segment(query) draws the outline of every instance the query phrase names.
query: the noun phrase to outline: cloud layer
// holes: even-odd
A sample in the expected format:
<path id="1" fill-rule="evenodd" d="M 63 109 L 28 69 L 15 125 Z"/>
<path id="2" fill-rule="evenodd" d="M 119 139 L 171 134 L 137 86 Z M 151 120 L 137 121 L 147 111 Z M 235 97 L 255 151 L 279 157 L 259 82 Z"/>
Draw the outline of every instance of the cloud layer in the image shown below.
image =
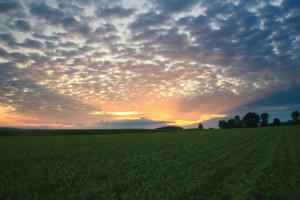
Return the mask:
<path id="1" fill-rule="evenodd" d="M 299 12 L 300 4 L 293 0 L 251 1 L 220 0 L 212 1 L 168 1 L 149 0 L 145 1 L 119 0 L 111 1 L 76 0 L 68 1 L 53 0 L 45 2 L 21 0 L 23 1 L 4 1 L 0 3 L 0 102 L 1 126 L 31 126 L 59 124 L 60 127 L 90 127 L 105 121 L 107 126 L 120 128 L 140 123 L 140 128 L 149 127 L 143 121 L 158 122 L 151 125 L 153 127 L 160 123 L 182 121 L 194 123 L 201 122 L 205 115 L 220 116 L 250 103 L 292 88 L 299 88 L 300 39 Z M 138 114 L 121 117 L 110 113 L 136 111 Z M 93 112 L 107 113 L 93 116 Z"/>

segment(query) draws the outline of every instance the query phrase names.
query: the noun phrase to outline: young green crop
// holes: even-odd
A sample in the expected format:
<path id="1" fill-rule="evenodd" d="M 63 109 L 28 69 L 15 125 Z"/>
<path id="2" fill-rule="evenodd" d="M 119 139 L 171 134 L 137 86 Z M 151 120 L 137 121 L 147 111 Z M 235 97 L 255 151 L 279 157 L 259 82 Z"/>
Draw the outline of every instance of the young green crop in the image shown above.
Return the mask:
<path id="1" fill-rule="evenodd" d="M 300 126 L 295 126 L 278 127 L 217 130 L 192 130 L 178 131 L 96 135 L 36 136 L 26 136 L 0 137 L 0 199 L 300 199 Z"/>

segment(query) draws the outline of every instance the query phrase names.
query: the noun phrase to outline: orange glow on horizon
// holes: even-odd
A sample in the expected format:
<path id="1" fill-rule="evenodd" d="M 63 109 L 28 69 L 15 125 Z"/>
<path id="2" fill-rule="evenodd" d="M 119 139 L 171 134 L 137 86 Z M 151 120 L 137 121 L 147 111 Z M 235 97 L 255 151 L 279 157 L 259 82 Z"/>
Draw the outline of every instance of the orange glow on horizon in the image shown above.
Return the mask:
<path id="1" fill-rule="evenodd" d="M 226 117 L 226 114 L 210 114 L 205 110 L 200 111 L 196 108 L 187 112 L 183 112 L 179 106 L 180 106 L 178 99 L 172 98 L 162 100 L 158 98 L 153 98 L 149 100 L 146 98 L 136 100 L 134 106 L 128 107 L 114 102 L 109 102 L 104 110 L 102 105 L 97 107 L 102 107 L 100 111 L 93 111 L 85 115 L 79 116 L 70 116 L 65 119 L 43 118 L 31 117 L 16 113 L 13 108 L 5 107 L 0 107 L 0 126 L 22 126 L 35 127 L 64 128 L 79 128 L 99 126 L 99 122 L 104 121 L 115 122 L 121 120 L 140 120 L 141 118 L 145 118 L 149 120 L 165 122 L 166 125 L 186 126 L 201 123 L 210 119 Z M 208 114 L 199 114 L 202 112 Z"/>
<path id="2" fill-rule="evenodd" d="M 176 119 L 174 123 L 169 123 L 166 125 L 174 125 L 183 126 L 199 123 L 209 120 L 213 118 L 218 118 L 225 117 L 228 115 L 222 114 L 215 114 L 211 115 L 203 115 L 202 118 L 201 116 L 199 120 L 193 121 L 177 120 Z"/>

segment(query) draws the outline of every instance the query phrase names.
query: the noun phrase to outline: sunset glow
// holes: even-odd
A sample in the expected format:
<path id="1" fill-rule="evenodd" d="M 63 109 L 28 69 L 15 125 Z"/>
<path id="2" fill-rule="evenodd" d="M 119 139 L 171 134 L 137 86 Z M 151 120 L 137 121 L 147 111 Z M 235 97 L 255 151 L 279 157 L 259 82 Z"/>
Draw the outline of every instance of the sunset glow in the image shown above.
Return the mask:
<path id="1" fill-rule="evenodd" d="M 43 2 L 31 0 L 1 1 L 0 9 L 0 126 L 47 128 L 155 128 L 168 125 L 175 125 L 193 128 L 203 122 L 208 129 L 209 122 L 249 111 L 269 112 L 272 117 L 288 117 L 291 111 L 299 108 L 299 88 L 300 48 L 299 3 L 290 0 L 258 2 L 227 0 L 223 1 L 147 0 L 102 0 L 72 1 L 52 0 Z"/>

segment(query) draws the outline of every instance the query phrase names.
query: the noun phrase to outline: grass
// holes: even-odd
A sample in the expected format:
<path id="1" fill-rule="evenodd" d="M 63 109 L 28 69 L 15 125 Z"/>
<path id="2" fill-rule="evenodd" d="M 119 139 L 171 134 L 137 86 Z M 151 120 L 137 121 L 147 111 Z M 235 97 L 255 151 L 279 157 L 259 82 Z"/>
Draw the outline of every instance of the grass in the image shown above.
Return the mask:
<path id="1" fill-rule="evenodd" d="M 120 134 L 41 136 L 23 136 L 0 137 L 0 199 L 160 199 L 300 199 L 300 126 L 287 126 L 281 127 L 217 130 L 193 130 L 134 133 Z"/>

